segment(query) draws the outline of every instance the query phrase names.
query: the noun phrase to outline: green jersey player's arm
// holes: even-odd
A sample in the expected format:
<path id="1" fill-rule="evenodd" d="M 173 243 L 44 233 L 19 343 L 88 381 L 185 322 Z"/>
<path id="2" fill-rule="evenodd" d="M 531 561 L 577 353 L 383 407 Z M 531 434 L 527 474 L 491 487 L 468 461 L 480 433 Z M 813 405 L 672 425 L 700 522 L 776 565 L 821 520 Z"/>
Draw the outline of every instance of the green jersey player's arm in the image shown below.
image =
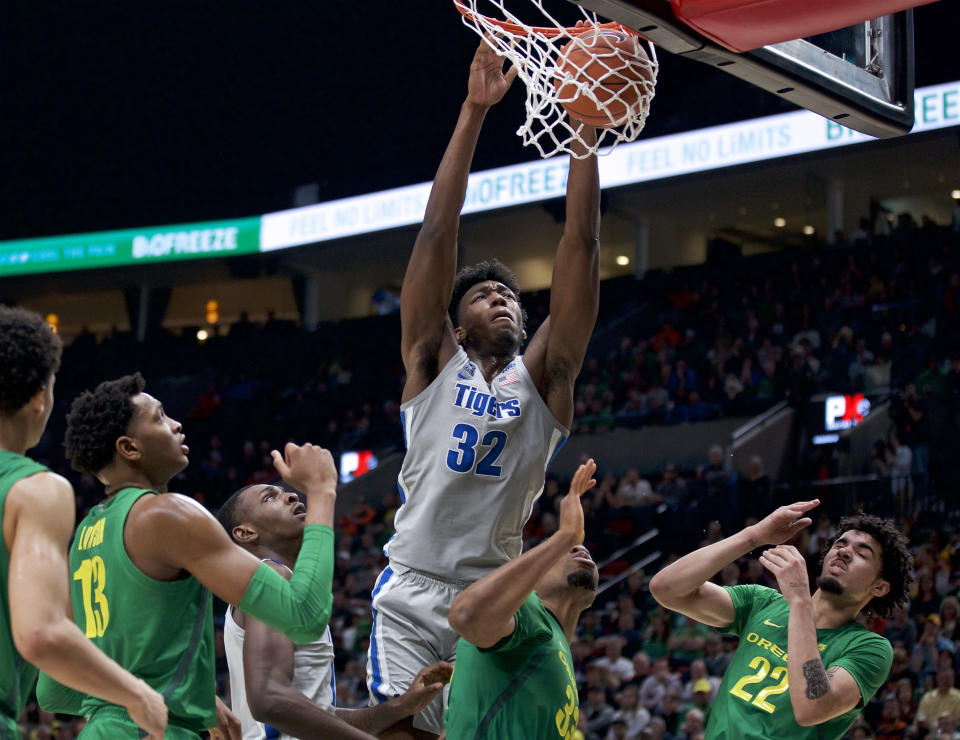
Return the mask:
<path id="1" fill-rule="evenodd" d="M 329 621 L 332 605 L 333 541 L 332 521 L 334 496 L 332 489 L 323 524 L 310 522 L 311 510 L 316 504 L 308 498 L 308 521 L 293 576 L 289 582 L 234 542 L 211 514 L 193 499 L 177 494 L 145 496 L 132 507 L 124 532 L 124 541 L 128 552 L 136 565 L 150 576 L 171 581 L 179 572 L 187 571 L 217 596 L 248 614 L 269 624 L 297 643 L 312 642 L 323 635 Z"/>
<path id="2" fill-rule="evenodd" d="M 504 638 L 513 634 L 516 628 L 516 614 L 547 571 L 584 540 L 583 513 L 579 497 L 596 483 L 592 478 L 597 466 L 592 459 L 578 468 L 568 492 L 561 501 L 557 531 L 543 542 L 515 559 L 501 566 L 469 586 L 453 599 L 448 617 L 451 627 L 466 640 L 481 649 L 494 646 Z"/>
<path id="3" fill-rule="evenodd" d="M 90 642 L 73 622 L 69 594 L 67 551 L 74 525 L 75 501 L 72 486 L 59 475 L 43 472 L 22 479 L 12 486 L 6 498 L 3 515 L 3 538 L 10 554 L 9 577 L 9 595 L 11 630 L 16 649 L 24 659 L 75 692 L 82 691 L 126 708 L 140 727 L 162 735 L 166 722 L 166 709 L 161 696 L 145 683 L 122 668 Z M 76 696 L 65 702 L 75 707 Z"/>
<path id="4" fill-rule="evenodd" d="M 813 522 L 803 515 L 820 503 L 816 500 L 781 507 L 759 522 L 729 537 L 683 556 L 658 572 L 649 583 L 650 592 L 660 605 L 712 626 L 722 628 L 732 625 L 736 615 L 732 599 L 727 590 L 708 581 L 724 567 L 758 547 L 769 544 L 780 544 L 789 540 L 801 529 Z"/>

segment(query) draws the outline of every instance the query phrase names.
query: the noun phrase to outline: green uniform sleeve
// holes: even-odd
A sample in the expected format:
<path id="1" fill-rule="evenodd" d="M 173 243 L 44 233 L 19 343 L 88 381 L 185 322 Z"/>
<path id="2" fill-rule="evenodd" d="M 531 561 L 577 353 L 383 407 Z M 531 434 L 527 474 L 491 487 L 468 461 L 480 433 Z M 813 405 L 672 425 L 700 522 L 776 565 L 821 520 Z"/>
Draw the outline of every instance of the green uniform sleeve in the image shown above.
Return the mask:
<path id="1" fill-rule="evenodd" d="M 301 548 L 291 579 L 287 581 L 268 565 L 262 562 L 250 582 L 238 606 L 241 611 L 285 634 L 293 643 L 304 644 L 320 639 L 326 630 L 332 610 L 332 579 L 334 560 L 334 535 L 332 529 L 324 525 L 308 525 L 305 529 Z"/>
<path id="2" fill-rule="evenodd" d="M 551 631 L 545 620 L 550 618 L 535 592 L 530 594 L 515 615 L 515 629 L 511 634 L 503 638 L 496 644 L 487 648 L 481 648 L 479 652 L 490 653 L 508 652 L 527 641 L 540 641 L 549 639 Z"/>
<path id="3" fill-rule="evenodd" d="M 848 646 L 843 655 L 827 667 L 838 666 L 844 668 L 854 679 L 860 688 L 861 698 L 858 707 L 864 707 L 885 682 L 891 668 L 893 651 L 888 639 L 867 631 L 856 644 Z"/>
<path id="4" fill-rule="evenodd" d="M 39 675 L 36 690 L 39 705 L 43 710 L 54 713 L 74 715 L 78 716 L 82 715 L 81 706 L 86 695 L 81 692 L 71 689 L 57 682 L 42 671 Z"/>

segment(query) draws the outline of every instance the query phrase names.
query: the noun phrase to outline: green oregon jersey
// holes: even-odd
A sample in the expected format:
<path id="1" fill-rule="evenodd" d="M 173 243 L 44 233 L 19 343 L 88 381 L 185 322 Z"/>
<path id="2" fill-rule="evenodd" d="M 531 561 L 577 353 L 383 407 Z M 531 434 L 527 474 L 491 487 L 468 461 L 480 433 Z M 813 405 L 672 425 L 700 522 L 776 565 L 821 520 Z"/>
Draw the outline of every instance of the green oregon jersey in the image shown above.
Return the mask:
<path id="1" fill-rule="evenodd" d="M 24 661 L 15 648 L 11 632 L 9 602 L 9 575 L 10 556 L 1 533 L 0 536 L 0 740 L 20 738 L 15 722 L 23 709 L 37 675 L 37 669 Z M 47 470 L 47 468 L 24 456 L 0 449 L 0 534 L 2 529 L 3 515 L 7 494 L 12 486 L 21 479 Z"/>
<path id="2" fill-rule="evenodd" d="M 489 738 L 498 740 L 573 739 L 579 716 L 579 704 L 569 644 L 558 622 L 545 608 L 536 594 L 532 592 L 515 616 L 515 631 L 492 648 L 480 649 L 461 638 L 458 643 L 456 661 L 445 718 L 447 740 L 467 740 Z"/>
<path id="3" fill-rule="evenodd" d="M 216 726 L 213 625 L 211 595 L 193 576 L 173 581 L 161 581 L 148 577 L 133 564 L 125 549 L 123 535 L 125 521 L 133 504 L 144 495 L 160 495 L 150 490 L 126 488 L 94 507 L 79 525 L 70 549 L 71 591 L 74 618 L 77 624 L 96 645 L 123 667 L 146 682 L 163 696 L 168 708 L 170 724 L 198 732 Z M 83 715 L 93 715 L 85 733 L 96 735 L 97 710 L 111 708 L 102 715 L 115 717 L 114 706 L 88 695 L 83 702 Z"/>
<path id="4" fill-rule="evenodd" d="M 861 699 L 857 706 L 846 713 L 819 725 L 803 728 L 796 722 L 790 699 L 787 669 L 787 630 L 790 605 L 778 591 L 761 586 L 746 585 L 727 588 L 737 612 L 734 621 L 725 631 L 739 636 L 740 642 L 724 675 L 706 727 L 706 737 L 712 740 L 771 740 L 775 738 L 837 740 L 848 730 L 865 704 L 869 701 L 888 676 L 892 660 L 892 648 L 889 641 L 854 622 L 838 628 L 817 630 L 817 639 L 824 667 L 841 666 L 852 676 L 860 688 Z"/>

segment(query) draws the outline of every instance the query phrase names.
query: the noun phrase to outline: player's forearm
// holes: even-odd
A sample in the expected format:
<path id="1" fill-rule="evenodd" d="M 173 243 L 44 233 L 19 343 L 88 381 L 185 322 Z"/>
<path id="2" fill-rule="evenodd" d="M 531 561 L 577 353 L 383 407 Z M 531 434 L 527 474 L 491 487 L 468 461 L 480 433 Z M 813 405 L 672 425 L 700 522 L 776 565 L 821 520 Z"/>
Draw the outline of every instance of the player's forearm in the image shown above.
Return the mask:
<path id="1" fill-rule="evenodd" d="M 329 527 L 313 525 L 306 527 L 301 548 L 291 578 L 287 581 L 265 563 L 260 564 L 237 606 L 244 612 L 283 633 L 294 642 L 301 644 L 315 641 L 325 633 L 332 609 L 333 533 Z"/>
<path id="2" fill-rule="evenodd" d="M 265 723 L 287 735 L 305 740 L 371 740 L 372 735 L 352 726 L 337 716 L 333 715 L 310 701 L 301 693 L 290 685 L 282 686 L 273 685 L 270 689 L 259 694 L 258 700 L 250 705 L 251 713 L 257 721 Z M 248 690 L 248 699 L 253 698 Z"/>
<path id="3" fill-rule="evenodd" d="M 492 644 L 503 635 L 493 633 L 511 620 L 534 589 L 540 577 L 573 547 L 578 543 L 576 536 L 561 529 L 542 543 L 472 584 L 455 598 L 449 613 L 449 622 L 458 633 L 471 643 L 482 646 Z"/>
<path id="4" fill-rule="evenodd" d="M 34 630 L 33 643 L 23 656 L 47 676 L 43 683 L 42 706 L 53 711 L 79 714 L 79 703 L 85 695 L 91 695 L 110 703 L 127 708 L 142 701 L 145 684 L 122 668 L 86 638 L 77 626 L 65 618 L 54 623 L 42 626 Z"/>
<path id="5" fill-rule="evenodd" d="M 651 594 L 662 605 L 670 609 L 675 602 L 692 595 L 725 566 L 753 550 L 761 544 L 752 534 L 752 529 L 748 527 L 733 535 L 718 542 L 694 551 L 678 559 L 658 572 L 651 580 L 649 586 Z"/>
<path id="6" fill-rule="evenodd" d="M 378 735 L 409 715 L 394 699 L 371 707 L 355 709 L 336 708 L 336 717 L 341 719 L 363 733 L 368 733 L 372 735 Z"/>
<path id="7" fill-rule="evenodd" d="M 437 170 L 425 210 L 422 232 L 454 238 L 459 224 L 459 217 L 465 198 L 470 168 L 481 128 L 488 108 L 468 102 L 464 102 L 453 133 Z M 454 250 L 456 244 L 445 238 L 440 245 Z"/>
<path id="8" fill-rule="evenodd" d="M 566 197 L 566 221 L 564 229 L 564 238 L 573 238 L 592 246 L 599 234 L 600 222 L 600 189 L 597 159 L 596 155 L 580 158 L 570 155 Z M 595 143 L 596 135 L 594 129 L 585 127 L 581 134 L 589 144 Z M 580 155 L 587 151 L 583 145 L 576 141 L 571 144 Z"/>
<path id="9" fill-rule="evenodd" d="M 829 711 L 832 705 L 830 694 L 831 684 L 819 653 L 812 598 L 791 602 L 788 626 L 788 671 L 789 693 L 796 720 L 802 726 L 814 725 L 829 719 Z"/>

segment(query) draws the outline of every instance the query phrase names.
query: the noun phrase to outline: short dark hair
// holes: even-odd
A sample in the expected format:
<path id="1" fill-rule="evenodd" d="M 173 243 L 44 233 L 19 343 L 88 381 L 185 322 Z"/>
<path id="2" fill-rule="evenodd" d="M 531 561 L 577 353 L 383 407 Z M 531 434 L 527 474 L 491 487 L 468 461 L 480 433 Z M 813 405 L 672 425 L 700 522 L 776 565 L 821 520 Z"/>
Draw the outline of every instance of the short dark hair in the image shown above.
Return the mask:
<path id="1" fill-rule="evenodd" d="M 226 501 L 222 504 L 217 514 L 217 519 L 227 532 L 231 539 L 235 541 L 233 535 L 233 529 L 240 523 L 241 495 L 255 484 L 242 487 L 229 496 Z"/>
<path id="2" fill-rule="evenodd" d="M 459 325 L 458 311 L 461 300 L 470 288 L 479 283 L 493 280 L 501 283 L 510 289 L 519 298 L 520 290 L 517 278 L 509 268 L 497 259 L 493 258 L 461 269 L 455 277 L 452 296 L 449 311 L 450 317 L 455 327 Z M 526 326 L 527 314 L 521 304 L 522 322 Z"/>
<path id="3" fill-rule="evenodd" d="M 101 382 L 93 391 L 85 391 L 73 401 L 67 420 L 65 439 L 66 455 L 75 470 L 93 475 L 110 463 L 114 456 L 116 440 L 125 434 L 134 412 L 132 397 L 144 391 L 145 381 L 140 372 L 113 380 Z"/>
<path id="4" fill-rule="evenodd" d="M 35 312 L 16 307 L 0 306 L 0 415 L 7 416 L 15 414 L 47 383 L 52 375 L 59 369 L 62 350 L 61 340 L 41 316 Z"/>
<path id="5" fill-rule="evenodd" d="M 831 548 L 843 533 L 853 530 L 868 534 L 880 544 L 882 550 L 880 577 L 890 584 L 890 590 L 883 596 L 874 597 L 862 611 L 883 618 L 890 616 L 895 607 L 906 601 L 913 576 L 913 558 L 909 550 L 906 535 L 890 520 L 860 512 L 854 515 L 842 518 L 839 524 L 837 536 L 831 544 Z"/>

